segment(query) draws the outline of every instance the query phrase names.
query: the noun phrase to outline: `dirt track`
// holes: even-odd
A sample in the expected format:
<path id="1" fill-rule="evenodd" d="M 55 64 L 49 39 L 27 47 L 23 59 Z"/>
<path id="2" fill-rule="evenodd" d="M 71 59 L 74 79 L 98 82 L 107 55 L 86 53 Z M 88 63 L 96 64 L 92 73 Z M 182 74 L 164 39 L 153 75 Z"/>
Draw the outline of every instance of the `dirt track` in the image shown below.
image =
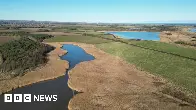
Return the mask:
<path id="1" fill-rule="evenodd" d="M 183 104 L 173 99 L 174 98 L 169 98 L 159 94 L 158 90 L 161 85 L 157 86 L 156 84 L 159 83 L 164 85 L 164 80 L 161 79 L 142 71 L 136 69 L 134 66 L 127 63 L 121 59 L 117 57 L 108 54 L 98 49 L 92 45 L 72 43 L 81 47 L 88 53 L 93 55 L 96 59 L 92 61 L 80 63 L 75 68 L 71 70 L 69 74 L 70 78 L 68 84 L 73 89 L 84 93 L 77 94 L 70 102 L 69 105 L 69 109 L 72 110 L 120 110 L 124 109 L 127 110 L 163 110 L 161 109 L 168 110 L 190 110 L 190 109 L 194 110 L 196 109 L 189 106 L 179 106 Z"/>

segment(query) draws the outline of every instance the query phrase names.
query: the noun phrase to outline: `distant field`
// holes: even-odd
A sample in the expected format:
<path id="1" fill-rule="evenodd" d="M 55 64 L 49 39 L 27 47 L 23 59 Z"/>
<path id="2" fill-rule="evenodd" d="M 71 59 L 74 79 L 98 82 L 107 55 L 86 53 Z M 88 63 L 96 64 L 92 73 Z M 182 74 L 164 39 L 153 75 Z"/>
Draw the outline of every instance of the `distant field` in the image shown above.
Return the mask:
<path id="1" fill-rule="evenodd" d="M 96 46 L 101 49 L 107 52 L 116 56 L 118 56 L 124 59 L 130 63 L 135 65 L 143 70 L 147 71 L 153 74 L 160 75 L 179 85 L 184 87 L 190 90 L 195 92 L 196 90 L 196 61 L 191 60 L 168 54 L 166 54 L 150 50 L 132 46 L 126 44 L 115 42 L 111 42 L 113 43 L 97 44 Z M 141 45 L 158 49 L 161 49 L 170 52 L 172 51 L 178 53 L 182 54 L 186 56 L 192 56 L 196 54 L 196 51 L 194 50 L 183 48 L 178 48 L 174 46 L 165 44 L 161 44 L 153 45 L 151 44 L 157 44 L 151 42 L 145 41 L 141 41 L 143 42 L 138 42 L 139 45 Z"/>
<path id="2" fill-rule="evenodd" d="M 0 32 L 15 32 L 22 31 L 22 30 L 10 29 L 8 30 L 0 30 Z"/>
<path id="3" fill-rule="evenodd" d="M 54 37 L 50 39 L 44 40 L 47 42 L 76 42 L 85 43 L 94 44 L 101 43 L 105 43 L 112 42 L 104 39 L 103 39 L 95 37 L 88 36 L 76 35 L 75 36 L 73 35 L 69 36 L 60 36 Z"/>
<path id="4" fill-rule="evenodd" d="M 39 30 L 40 29 L 49 29 L 47 28 L 20 28 L 20 30 L 27 31 L 31 31 L 35 32 Z"/>
<path id="5" fill-rule="evenodd" d="M 34 32 L 31 34 L 47 34 L 57 36 L 72 35 L 79 35 L 75 33 L 71 33 L 61 32 Z"/>

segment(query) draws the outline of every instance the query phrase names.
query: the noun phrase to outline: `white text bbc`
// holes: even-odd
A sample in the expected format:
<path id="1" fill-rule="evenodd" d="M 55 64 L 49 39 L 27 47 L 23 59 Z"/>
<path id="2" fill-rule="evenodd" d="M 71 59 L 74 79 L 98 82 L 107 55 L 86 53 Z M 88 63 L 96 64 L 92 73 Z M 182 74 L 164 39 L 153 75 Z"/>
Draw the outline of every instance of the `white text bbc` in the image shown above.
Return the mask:
<path id="1" fill-rule="evenodd" d="M 33 101 L 36 102 L 53 102 L 57 101 L 57 95 L 38 95 L 24 94 L 4 94 L 4 102 L 31 102 L 33 97 Z"/>

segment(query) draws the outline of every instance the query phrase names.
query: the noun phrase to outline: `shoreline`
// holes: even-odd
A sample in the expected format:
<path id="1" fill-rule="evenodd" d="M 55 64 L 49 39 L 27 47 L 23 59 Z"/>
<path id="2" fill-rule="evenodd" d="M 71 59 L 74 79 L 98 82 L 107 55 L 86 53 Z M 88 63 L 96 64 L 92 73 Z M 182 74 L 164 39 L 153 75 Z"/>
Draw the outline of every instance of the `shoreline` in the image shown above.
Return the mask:
<path id="1" fill-rule="evenodd" d="M 148 32 L 146 31 L 96 31 L 99 32 L 103 32 L 101 33 L 110 32 Z"/>
<path id="2" fill-rule="evenodd" d="M 2 94 L 13 90 L 14 89 L 15 89 L 36 83 L 40 82 L 57 78 L 65 75 L 66 70 L 69 66 L 68 62 L 64 60 L 61 60 L 59 56 L 61 56 L 67 53 L 67 51 L 62 49 L 61 48 L 62 45 L 58 43 L 49 43 L 45 42 L 43 43 L 51 45 L 55 47 L 55 50 L 54 50 L 49 53 L 48 52 L 48 57 L 49 61 L 43 66 L 40 66 L 35 69 L 35 70 L 27 72 L 24 76 L 19 76 L 9 79 L 0 81 L 0 94 Z"/>

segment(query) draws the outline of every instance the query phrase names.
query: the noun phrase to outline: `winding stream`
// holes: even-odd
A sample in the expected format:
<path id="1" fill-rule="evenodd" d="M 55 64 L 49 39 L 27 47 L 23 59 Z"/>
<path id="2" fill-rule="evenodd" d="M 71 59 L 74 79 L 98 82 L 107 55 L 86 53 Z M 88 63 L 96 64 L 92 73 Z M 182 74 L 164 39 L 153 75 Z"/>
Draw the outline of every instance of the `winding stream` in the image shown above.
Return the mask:
<path id="1" fill-rule="evenodd" d="M 12 91 L 8 92 L 8 94 L 23 94 L 42 95 L 58 95 L 58 100 L 55 102 L 33 102 L 33 98 L 31 103 L 23 103 L 25 102 L 19 103 L 4 103 L 4 96 L 2 95 L 0 95 L 0 110 L 67 110 L 68 105 L 69 101 L 73 96 L 73 90 L 69 88 L 67 83 L 69 78 L 68 75 L 68 71 L 75 67 L 75 66 L 81 62 L 86 61 L 94 60 L 95 59 L 92 55 L 88 54 L 81 48 L 77 46 L 70 44 L 66 44 L 62 46 L 62 49 L 64 49 L 68 51 L 69 52 L 65 55 L 61 56 L 62 61 L 63 60 L 67 60 L 69 63 L 69 67 L 65 74 L 65 76 L 59 77 L 59 78 L 46 81 L 39 82 L 34 84 L 30 85 L 20 88 L 18 88 Z"/>

